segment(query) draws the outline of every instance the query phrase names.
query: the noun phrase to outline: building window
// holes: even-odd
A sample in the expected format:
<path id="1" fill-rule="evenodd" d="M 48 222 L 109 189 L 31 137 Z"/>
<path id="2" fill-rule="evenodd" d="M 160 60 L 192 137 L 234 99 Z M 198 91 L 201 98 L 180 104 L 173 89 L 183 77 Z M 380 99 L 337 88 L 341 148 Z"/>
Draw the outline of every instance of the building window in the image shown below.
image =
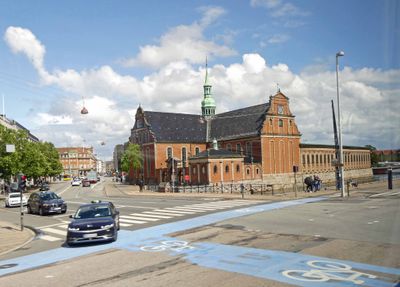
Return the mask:
<path id="1" fill-rule="evenodd" d="M 283 127 L 283 120 L 281 119 L 279 119 L 278 123 L 279 127 Z"/>
<path id="2" fill-rule="evenodd" d="M 205 174 L 206 172 L 206 170 L 204 166 L 202 168 L 202 173 Z"/>
<path id="3" fill-rule="evenodd" d="M 237 144 L 236 145 L 236 151 L 239 153 L 241 153 L 241 144 L 239 143 Z"/>
<path id="4" fill-rule="evenodd" d="M 227 149 L 228 151 L 232 151 L 232 147 L 231 144 L 227 144 Z"/>
<path id="5" fill-rule="evenodd" d="M 236 166 L 236 172 L 239 173 L 240 171 L 240 166 L 238 163 Z"/>
<path id="6" fill-rule="evenodd" d="M 173 148 L 169 147 L 167 149 L 167 158 L 172 158 L 172 149 Z"/>
<path id="7" fill-rule="evenodd" d="M 259 173 L 259 169 L 257 167 L 256 172 L 257 176 Z"/>
<path id="8" fill-rule="evenodd" d="M 182 159 L 182 163 L 185 165 L 187 158 L 186 151 L 186 147 L 183 147 L 182 150 L 182 156 L 181 154 Z"/>
<path id="9" fill-rule="evenodd" d="M 195 155 L 197 156 L 200 152 L 200 151 L 199 147 L 196 147 L 195 150 Z"/>
<path id="10" fill-rule="evenodd" d="M 252 156 L 252 142 L 246 142 L 246 155 L 250 157 Z"/>
<path id="11" fill-rule="evenodd" d="M 249 175 L 250 175 L 250 169 L 248 167 L 246 170 L 246 174 Z"/>
<path id="12" fill-rule="evenodd" d="M 193 174 L 196 174 L 196 167 L 194 167 L 193 170 Z"/>
<path id="13" fill-rule="evenodd" d="M 228 173 L 229 171 L 229 166 L 227 164 L 225 167 L 225 172 Z"/>
<path id="14" fill-rule="evenodd" d="M 217 165 L 214 165 L 213 169 L 213 173 L 216 174 L 218 172 L 218 168 Z"/>

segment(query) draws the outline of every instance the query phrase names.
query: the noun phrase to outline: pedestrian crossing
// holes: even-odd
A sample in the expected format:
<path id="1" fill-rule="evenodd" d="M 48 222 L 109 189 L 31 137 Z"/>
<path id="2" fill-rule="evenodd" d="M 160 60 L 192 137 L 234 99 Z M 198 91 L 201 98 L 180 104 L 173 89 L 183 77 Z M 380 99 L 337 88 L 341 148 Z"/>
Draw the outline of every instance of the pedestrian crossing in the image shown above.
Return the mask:
<path id="1" fill-rule="evenodd" d="M 217 201 L 205 203 L 178 206 L 155 209 L 150 211 L 145 211 L 138 213 L 132 213 L 125 215 L 120 214 L 120 227 L 130 227 L 136 225 L 142 225 L 163 220 L 168 220 L 172 218 L 185 216 L 204 213 L 207 212 L 232 208 L 266 202 L 265 201 L 233 200 L 223 200 L 221 201 Z M 41 232 L 40 239 L 53 242 L 56 241 L 64 241 L 67 233 L 68 221 L 63 221 L 62 223 L 38 228 Z"/>

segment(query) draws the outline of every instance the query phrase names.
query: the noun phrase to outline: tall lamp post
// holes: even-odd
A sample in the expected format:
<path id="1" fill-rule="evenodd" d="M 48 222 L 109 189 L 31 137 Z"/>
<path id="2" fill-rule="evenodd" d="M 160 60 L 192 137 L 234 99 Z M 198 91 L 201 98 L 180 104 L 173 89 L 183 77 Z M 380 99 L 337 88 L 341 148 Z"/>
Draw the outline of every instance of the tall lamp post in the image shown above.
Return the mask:
<path id="1" fill-rule="evenodd" d="M 340 181 L 341 197 L 345 197 L 345 193 L 344 174 L 344 170 L 343 151 L 342 137 L 341 124 L 340 101 L 339 84 L 339 79 L 338 75 L 339 67 L 339 63 L 338 58 L 345 55 L 343 51 L 340 51 L 336 53 L 336 73 L 337 93 L 337 101 L 338 119 L 338 123 L 339 143 L 339 163 Z"/>

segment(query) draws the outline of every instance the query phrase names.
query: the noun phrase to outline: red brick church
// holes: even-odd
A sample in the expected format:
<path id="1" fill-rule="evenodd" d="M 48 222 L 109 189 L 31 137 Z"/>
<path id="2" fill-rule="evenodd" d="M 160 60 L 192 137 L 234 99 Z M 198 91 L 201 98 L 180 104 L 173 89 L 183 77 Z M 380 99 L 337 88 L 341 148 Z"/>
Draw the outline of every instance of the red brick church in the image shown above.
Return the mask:
<path id="1" fill-rule="evenodd" d="M 275 95 L 270 97 L 268 102 L 223 113 L 217 114 L 215 102 L 212 95 L 207 71 L 203 88 L 204 92 L 201 108 L 202 114 L 192 114 L 146 111 L 140 105 L 137 110 L 129 142 L 141 145 L 144 160 L 142 169 L 129 172 L 132 180 L 143 178 L 146 183 L 159 183 L 173 180 L 178 184 L 186 183 L 199 184 L 250 182 L 263 182 L 269 184 L 290 184 L 293 180 L 293 170 L 295 166 L 302 175 L 319 173 L 324 175 L 326 179 L 334 179 L 334 168 L 332 164 L 335 153 L 334 146 L 301 144 L 301 135 L 289 106 L 289 98 L 279 90 Z M 350 177 L 370 176 L 371 172 L 369 149 L 361 147 L 344 147 L 345 169 Z"/>

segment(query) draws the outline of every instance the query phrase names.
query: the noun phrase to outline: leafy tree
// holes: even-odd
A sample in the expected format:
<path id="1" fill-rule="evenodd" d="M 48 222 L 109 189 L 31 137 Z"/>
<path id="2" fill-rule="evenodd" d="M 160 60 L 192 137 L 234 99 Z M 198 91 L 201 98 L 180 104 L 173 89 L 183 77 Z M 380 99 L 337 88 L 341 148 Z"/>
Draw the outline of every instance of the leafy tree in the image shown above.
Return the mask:
<path id="1" fill-rule="evenodd" d="M 39 148 L 45 157 L 46 159 L 47 164 L 44 173 L 45 176 L 55 176 L 61 174 L 63 171 L 63 167 L 61 161 L 60 163 L 59 155 L 57 150 L 52 143 L 46 142 L 43 142 L 39 143 Z"/>
<path id="2" fill-rule="evenodd" d="M 36 179 L 41 176 L 45 175 L 45 172 L 49 164 L 47 163 L 45 155 L 41 151 L 39 147 L 39 143 L 27 142 L 25 145 L 24 149 L 21 154 L 22 159 L 22 168 L 21 170 L 27 177 Z"/>
<path id="3" fill-rule="evenodd" d="M 122 156 L 121 163 L 121 167 L 122 171 L 127 172 L 132 168 L 133 169 L 139 169 L 142 167 L 143 157 L 141 151 L 140 146 L 136 144 L 129 143 L 125 151 Z"/>
<path id="4" fill-rule="evenodd" d="M 5 127 L 0 125 L 0 168 L 3 174 L 2 177 L 8 179 L 13 175 L 22 170 L 22 152 L 24 148 L 28 141 L 28 136 L 26 132 L 21 130 L 16 131 Z M 15 147 L 15 152 L 11 153 L 7 153 L 6 148 L 6 144 L 13 144 Z"/>
<path id="5" fill-rule="evenodd" d="M 379 158 L 379 157 L 376 153 L 372 152 L 377 150 L 376 147 L 375 147 L 371 145 L 367 145 L 364 147 L 366 147 L 370 150 L 370 154 L 371 166 L 378 166 Z"/>

